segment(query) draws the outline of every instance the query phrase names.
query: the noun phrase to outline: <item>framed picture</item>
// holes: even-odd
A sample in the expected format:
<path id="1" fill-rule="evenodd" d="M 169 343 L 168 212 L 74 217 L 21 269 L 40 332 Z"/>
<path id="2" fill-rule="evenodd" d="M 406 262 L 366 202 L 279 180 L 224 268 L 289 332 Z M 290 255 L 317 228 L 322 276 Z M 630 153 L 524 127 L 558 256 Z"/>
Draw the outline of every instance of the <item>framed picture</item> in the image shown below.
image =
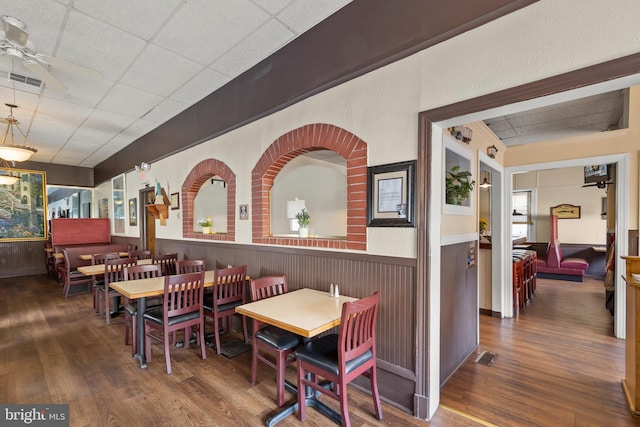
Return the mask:
<path id="1" fill-rule="evenodd" d="M 108 198 L 103 198 L 99 200 L 98 209 L 99 209 L 98 216 L 100 218 L 109 218 L 109 202 Z M 60 217 L 59 214 L 58 217 Z"/>
<path id="2" fill-rule="evenodd" d="M 557 206 L 551 207 L 551 215 L 556 215 L 560 219 L 579 219 L 581 216 L 581 207 L 569 204 L 562 204 Z"/>
<path id="3" fill-rule="evenodd" d="M 473 215 L 474 198 L 475 192 L 473 191 L 476 183 L 474 179 L 475 173 L 473 152 L 450 135 L 444 133 L 443 170 L 443 184 L 442 188 L 443 214 L 466 215 Z"/>
<path id="4" fill-rule="evenodd" d="M 128 204 L 129 202 L 129 225 L 132 226 L 137 226 L 137 199 L 135 198 L 130 198 Z"/>
<path id="5" fill-rule="evenodd" d="M 415 161 L 404 162 L 370 167 L 368 169 L 367 186 L 368 190 L 367 201 L 367 227 L 415 227 L 415 209 L 414 205 L 415 193 Z"/>
<path id="6" fill-rule="evenodd" d="M 248 220 L 248 205 L 246 204 L 241 204 L 243 205 L 239 205 L 239 219 L 242 220 Z"/>
<path id="7" fill-rule="evenodd" d="M 180 202 L 179 193 L 176 192 L 171 194 L 170 199 L 171 208 L 172 210 L 176 210 L 180 208 Z"/>
<path id="8" fill-rule="evenodd" d="M 0 185 L 0 196 L 8 202 L 0 209 L 0 241 L 7 241 L 46 240 L 48 231 L 47 225 L 46 186 L 46 173 L 42 171 L 33 171 L 14 169 L 2 169 L 4 175 L 12 175 L 19 178 L 14 184 L 6 184 Z"/>

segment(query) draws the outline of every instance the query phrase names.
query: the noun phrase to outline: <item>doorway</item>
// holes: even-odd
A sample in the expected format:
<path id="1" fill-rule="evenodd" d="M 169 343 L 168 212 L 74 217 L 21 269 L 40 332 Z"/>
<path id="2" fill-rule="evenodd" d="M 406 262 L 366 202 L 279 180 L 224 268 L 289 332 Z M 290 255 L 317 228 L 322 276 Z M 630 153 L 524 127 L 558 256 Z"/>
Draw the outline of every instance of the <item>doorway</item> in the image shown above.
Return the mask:
<path id="1" fill-rule="evenodd" d="M 139 218 L 141 219 L 140 229 L 141 231 L 141 247 L 138 249 L 149 250 L 153 254 L 155 254 L 155 228 L 156 222 L 154 217 L 146 206 L 154 203 L 155 192 L 153 187 L 147 187 L 139 191 L 139 200 L 142 201 L 139 208 L 140 212 Z"/>

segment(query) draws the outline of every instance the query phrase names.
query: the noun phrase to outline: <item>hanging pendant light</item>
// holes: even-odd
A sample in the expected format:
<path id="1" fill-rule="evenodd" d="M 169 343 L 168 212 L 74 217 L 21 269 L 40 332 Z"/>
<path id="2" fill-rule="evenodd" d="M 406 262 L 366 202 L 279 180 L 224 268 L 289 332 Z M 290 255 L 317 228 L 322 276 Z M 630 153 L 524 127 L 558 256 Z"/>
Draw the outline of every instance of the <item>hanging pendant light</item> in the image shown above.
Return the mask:
<path id="1" fill-rule="evenodd" d="M 12 166 L 6 160 L 0 159 L 0 185 L 14 185 L 19 181 L 20 177 L 17 173 L 12 170 L 10 166 Z"/>
<path id="2" fill-rule="evenodd" d="M 34 148 L 27 145 L 28 143 L 26 136 L 18 125 L 19 123 L 13 115 L 13 109 L 18 108 L 17 105 L 6 103 L 5 105 L 10 108 L 10 113 L 8 117 L 0 120 L 6 122 L 7 125 L 0 143 L 0 158 L 1 158 L 7 161 L 20 162 L 27 160 L 38 151 Z M 15 128 L 21 136 L 22 135 L 24 145 L 16 145 L 14 139 Z"/>

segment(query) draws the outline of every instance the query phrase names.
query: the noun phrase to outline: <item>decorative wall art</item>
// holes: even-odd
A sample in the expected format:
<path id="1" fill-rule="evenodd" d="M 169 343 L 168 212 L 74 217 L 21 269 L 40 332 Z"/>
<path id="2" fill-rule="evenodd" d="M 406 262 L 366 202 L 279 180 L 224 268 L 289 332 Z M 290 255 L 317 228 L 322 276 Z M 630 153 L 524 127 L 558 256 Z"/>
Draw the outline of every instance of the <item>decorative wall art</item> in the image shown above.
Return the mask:
<path id="1" fill-rule="evenodd" d="M 132 226 L 137 226 L 137 200 L 136 198 L 132 198 L 130 199 L 129 200 L 129 225 Z"/>
<path id="2" fill-rule="evenodd" d="M 414 205 L 415 193 L 415 161 L 404 162 L 370 167 L 368 169 L 367 223 L 368 227 L 415 227 L 415 209 Z"/>
<path id="3" fill-rule="evenodd" d="M 176 192 L 171 194 L 170 199 L 171 208 L 172 210 L 176 210 L 180 208 L 180 200 L 179 193 Z"/>
<path id="4" fill-rule="evenodd" d="M 0 241 L 33 240 L 44 240 L 48 239 L 46 193 L 46 173 L 42 171 L 33 171 L 12 169 L 6 170 L 9 174 L 20 177 L 15 184 L 5 185 L 0 185 Z"/>
<path id="5" fill-rule="evenodd" d="M 551 215 L 556 215 L 560 219 L 579 219 L 581 216 L 581 207 L 569 204 L 561 204 L 550 208 L 551 212 Z"/>

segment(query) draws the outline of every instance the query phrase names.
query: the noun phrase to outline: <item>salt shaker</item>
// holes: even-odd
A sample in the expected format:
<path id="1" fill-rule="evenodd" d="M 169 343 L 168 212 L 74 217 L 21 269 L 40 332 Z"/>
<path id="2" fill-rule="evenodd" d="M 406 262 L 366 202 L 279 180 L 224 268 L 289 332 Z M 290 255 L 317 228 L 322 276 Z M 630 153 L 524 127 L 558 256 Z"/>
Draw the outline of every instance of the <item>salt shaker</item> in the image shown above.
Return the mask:
<path id="1" fill-rule="evenodd" d="M 336 284 L 334 288 L 334 290 L 333 297 L 335 298 L 339 298 L 340 294 L 339 293 L 339 288 L 337 284 Z"/>
<path id="2" fill-rule="evenodd" d="M 334 297 L 334 284 L 332 283 L 331 282 L 330 289 L 329 293 L 330 297 Z"/>

